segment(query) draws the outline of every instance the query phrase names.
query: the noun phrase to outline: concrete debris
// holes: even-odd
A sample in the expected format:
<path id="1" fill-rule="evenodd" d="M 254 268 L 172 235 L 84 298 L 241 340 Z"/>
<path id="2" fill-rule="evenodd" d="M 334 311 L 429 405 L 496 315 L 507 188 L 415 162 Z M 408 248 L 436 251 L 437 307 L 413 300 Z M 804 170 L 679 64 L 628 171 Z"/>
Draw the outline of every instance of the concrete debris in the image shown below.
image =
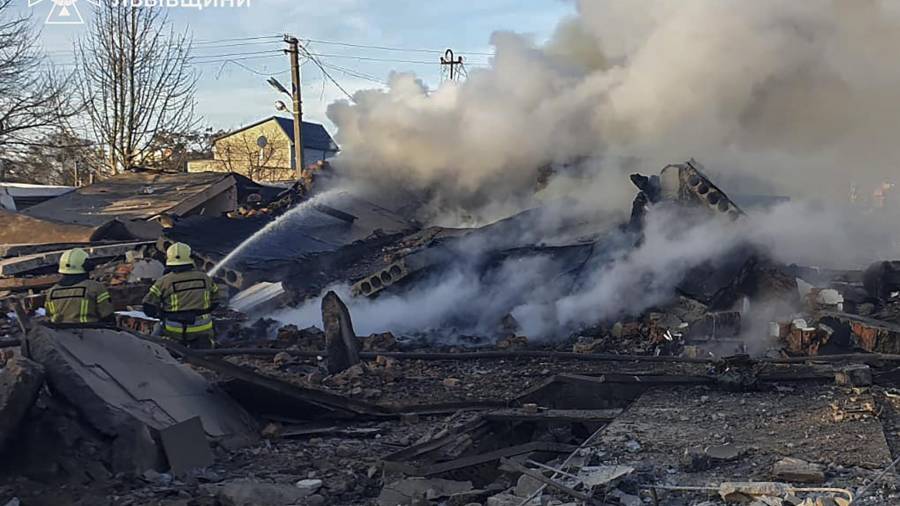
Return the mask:
<path id="1" fill-rule="evenodd" d="M 542 488 L 543 483 L 527 475 L 522 474 L 519 478 L 516 483 L 514 495 L 524 498 L 530 497 L 540 489 Z"/>
<path id="2" fill-rule="evenodd" d="M 424 500 L 428 501 L 440 499 L 467 492 L 473 489 L 472 483 L 468 481 L 463 482 L 441 479 L 410 478 L 385 485 L 378 499 L 379 506 L 402 506 L 420 504 L 416 501 Z"/>
<path id="3" fill-rule="evenodd" d="M 7 361 L 0 372 L 0 450 L 4 447 L 10 438 L 14 437 L 19 426 L 34 403 L 44 380 L 44 368 L 39 364 L 22 357 L 16 357 Z"/>
<path id="4" fill-rule="evenodd" d="M 513 494 L 503 493 L 488 497 L 485 506 L 520 506 L 523 501 L 523 497 Z M 540 499 L 532 499 L 532 500 L 525 502 L 525 506 L 539 506 L 542 504 Z"/>
<path id="5" fill-rule="evenodd" d="M 585 486 L 592 489 L 596 487 L 612 487 L 619 481 L 628 476 L 635 471 L 634 467 L 613 465 L 615 466 L 582 466 L 579 471 L 578 478 Z"/>
<path id="6" fill-rule="evenodd" d="M 235 480 L 220 484 L 207 486 L 206 489 L 211 492 L 227 506 L 256 506 L 260 505 L 283 506 L 297 505 L 299 501 L 312 495 L 315 491 L 308 487 L 304 488 L 288 484 L 269 483 L 247 479 Z"/>
<path id="7" fill-rule="evenodd" d="M 307 479 L 299 481 L 294 485 L 306 493 L 313 494 L 321 488 L 323 484 L 322 480 L 318 479 Z"/>
<path id="8" fill-rule="evenodd" d="M 346 306 L 332 290 L 322 298 L 322 318 L 325 331 L 326 349 L 328 355 L 326 361 L 326 367 L 331 374 L 338 373 L 360 363 L 357 338 L 354 332 L 350 315 Z"/>
<path id="9" fill-rule="evenodd" d="M 835 374 L 835 381 L 837 385 L 851 387 L 867 387 L 873 385 L 873 380 L 871 368 L 867 365 L 863 364 L 852 364 L 839 369 Z"/>
<path id="10" fill-rule="evenodd" d="M 230 300 L 229 305 L 233 310 L 247 314 L 260 314 L 274 310 L 284 305 L 287 292 L 285 291 L 282 283 L 259 282 L 234 295 Z"/>
<path id="11" fill-rule="evenodd" d="M 62 331 L 37 325 L 27 337 L 28 357 L 44 366 L 47 381 L 54 393 L 63 397 L 98 431 L 114 440 L 114 471 L 140 473 L 147 469 L 161 467 L 164 451 L 153 436 L 153 431 L 161 431 L 190 418 L 198 417 L 206 434 L 212 438 L 242 440 L 252 439 L 253 421 L 243 409 L 213 387 L 196 372 L 175 360 L 163 347 L 141 340 L 128 333 L 97 329 Z M 167 378 L 165 383 L 146 381 L 146 378 Z"/>
<path id="12" fill-rule="evenodd" d="M 200 353 L 149 337 L 158 321 L 138 311 L 143 296 L 162 271 L 163 250 L 177 239 L 193 243 L 199 267 L 208 271 L 245 240 L 311 196 L 312 183 L 323 185 L 327 170 L 287 190 L 263 187 L 230 175 L 193 176 L 212 185 L 187 203 L 177 199 L 172 213 L 153 194 L 174 196 L 150 183 L 140 199 L 162 210 L 151 218 L 143 212 L 124 223 L 77 228 L 77 243 L 0 245 L 0 444 L 4 449 L 0 498 L 42 496 L 40 503 L 61 504 L 49 491 L 59 486 L 84 504 L 125 504 L 324 505 L 571 506 L 591 501 L 622 505 L 714 504 L 710 497 L 757 506 L 847 504 L 838 491 L 872 481 L 872 473 L 887 467 L 900 445 L 900 377 L 894 364 L 900 351 L 900 261 L 877 262 L 864 272 L 784 265 L 757 247 L 740 243 L 678 275 L 670 294 L 653 294 L 641 308 L 593 308 L 597 319 L 556 329 L 554 338 L 528 334 L 534 323 L 520 300 L 484 308 L 492 314 L 456 314 L 430 329 L 384 329 L 357 337 L 346 302 L 331 290 L 321 298 L 322 329 L 287 321 L 301 304 L 305 312 L 329 286 L 344 286 L 362 306 L 427 290 L 433 282 L 463 266 L 487 284 L 502 274 L 500 266 L 540 257 L 550 294 L 584 288 L 591 272 L 627 257 L 645 241 L 650 208 L 685 220 L 708 216 L 749 220 L 739 196 L 726 194 L 695 160 L 664 167 L 659 174 L 630 177 L 637 189 L 629 223 L 562 223 L 552 238 L 533 235 L 535 223 L 547 221 L 544 209 L 529 210 L 481 227 L 453 229 L 419 224 L 403 203 L 389 208 L 346 192 L 310 206 L 308 215 L 284 222 L 281 236 L 218 269 L 215 279 L 231 296 L 229 307 L 213 312 L 218 348 Z M 43 290 L 60 280 L 52 266 L 61 251 L 76 244 L 90 248 L 101 262 L 90 275 L 110 287 L 118 328 L 53 329 L 44 326 Z M 776 482 L 723 483 L 720 487 L 679 490 L 673 483 L 716 483 L 724 476 L 756 478 L 763 472 Z M 873 491 L 872 504 L 900 503 L 897 492 L 886 486 Z M 826 482 L 833 492 L 809 492 L 796 485 Z M 632 287 L 636 294 L 656 286 L 648 278 Z M 464 254 L 474 243 L 484 245 L 473 260 Z M 25 358 L 12 351 L 21 343 Z"/>
<path id="13" fill-rule="evenodd" d="M 718 492 L 720 497 L 727 502 L 749 503 L 758 497 L 765 496 L 783 496 L 789 494 L 792 490 L 791 485 L 785 483 L 773 482 L 725 482 L 719 485 Z"/>
<path id="14" fill-rule="evenodd" d="M 795 483 L 812 483 L 810 484 L 822 483 L 825 481 L 825 477 L 822 466 L 794 458 L 785 458 L 773 464 L 772 473 L 773 478 L 783 481 Z"/>

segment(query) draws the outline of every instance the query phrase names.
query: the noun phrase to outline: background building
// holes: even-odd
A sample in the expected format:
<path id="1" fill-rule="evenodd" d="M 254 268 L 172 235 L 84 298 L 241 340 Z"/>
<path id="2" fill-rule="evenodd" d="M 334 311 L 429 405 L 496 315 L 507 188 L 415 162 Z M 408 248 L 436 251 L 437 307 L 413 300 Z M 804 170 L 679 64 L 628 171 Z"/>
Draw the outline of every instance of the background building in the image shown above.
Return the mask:
<path id="1" fill-rule="evenodd" d="M 236 172 L 257 181 L 288 181 L 295 180 L 297 176 L 294 153 L 293 132 L 293 119 L 274 116 L 213 139 L 213 160 L 197 160 L 188 162 L 188 172 L 202 172 L 209 171 Z M 330 158 L 338 152 L 339 148 L 322 125 L 316 123 L 302 122 L 302 134 L 304 146 L 304 160 L 307 165 Z"/>

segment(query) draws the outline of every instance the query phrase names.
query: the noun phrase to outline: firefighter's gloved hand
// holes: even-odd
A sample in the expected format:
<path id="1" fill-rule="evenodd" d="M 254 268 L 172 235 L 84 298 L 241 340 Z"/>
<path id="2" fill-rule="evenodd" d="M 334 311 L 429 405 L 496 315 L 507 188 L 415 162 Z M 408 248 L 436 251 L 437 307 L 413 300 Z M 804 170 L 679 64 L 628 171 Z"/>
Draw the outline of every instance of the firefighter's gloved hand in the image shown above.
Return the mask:
<path id="1" fill-rule="evenodd" d="M 143 306 L 143 312 L 148 316 L 152 318 L 156 318 L 159 316 L 160 312 L 158 307 L 152 304 L 144 303 Z"/>

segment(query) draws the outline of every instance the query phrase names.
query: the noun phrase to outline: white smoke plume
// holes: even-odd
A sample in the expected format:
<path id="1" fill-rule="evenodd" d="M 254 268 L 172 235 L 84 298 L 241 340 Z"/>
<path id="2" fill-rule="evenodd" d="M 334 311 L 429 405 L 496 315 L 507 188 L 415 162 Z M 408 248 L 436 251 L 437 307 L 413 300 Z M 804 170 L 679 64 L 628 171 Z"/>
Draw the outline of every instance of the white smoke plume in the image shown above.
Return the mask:
<path id="1" fill-rule="evenodd" d="M 706 262 L 719 260 L 735 248 L 753 245 L 768 253 L 775 261 L 831 268 L 859 268 L 895 249 L 890 237 L 875 235 L 864 225 L 867 218 L 802 203 L 784 203 L 764 213 L 756 213 L 735 222 L 725 218 L 690 219 L 664 206 L 650 209 L 642 241 L 635 249 L 626 241 L 601 241 L 599 248 L 607 248 L 608 258 L 591 264 L 577 276 L 577 286 L 557 276 L 570 265 L 561 266 L 547 255 L 537 253 L 507 260 L 487 276 L 476 264 L 476 258 L 494 249 L 502 237 L 491 236 L 470 240 L 455 249 L 461 256 L 449 271 L 410 285 L 405 292 L 385 294 L 375 299 L 349 297 L 349 286 L 333 286 L 347 303 L 359 334 L 389 331 L 403 334 L 430 333 L 445 339 L 448 335 L 471 334 L 495 337 L 501 317 L 510 312 L 522 327 L 522 332 L 533 339 L 559 339 L 590 325 L 636 315 L 670 301 L 687 270 Z M 298 309 L 291 309 L 272 315 L 275 319 L 304 326 L 320 325 L 319 300 L 313 300 Z"/>
<path id="2" fill-rule="evenodd" d="M 491 205 L 481 216 L 485 221 L 502 216 L 530 199 L 539 167 L 573 161 L 589 156 L 601 158 L 591 169 L 592 176 L 574 185 L 559 177 L 556 183 L 607 209 L 620 209 L 628 180 L 618 177 L 623 167 L 656 170 L 666 164 L 695 157 L 724 174 L 748 173 L 784 195 L 846 197 L 851 179 L 866 191 L 896 173 L 900 147 L 892 138 L 899 129 L 900 67 L 893 64 L 896 47 L 900 47 L 900 13 L 896 3 L 867 0 L 847 2 L 837 0 L 725 2 L 715 0 L 661 1 L 626 1 L 579 0 L 577 17 L 560 22 L 553 39 L 541 47 L 525 36 L 501 31 L 491 37 L 497 52 L 490 69 L 472 70 L 464 83 L 446 83 L 432 91 L 410 74 L 393 74 L 388 90 L 359 91 L 353 99 L 332 104 L 327 113 L 338 128 L 338 140 L 344 150 L 338 165 L 354 177 L 407 184 L 414 188 L 436 189 L 441 209 L 460 207 L 474 213 Z M 733 192 L 759 192 L 753 188 L 729 188 Z"/>
<path id="3" fill-rule="evenodd" d="M 431 197 L 432 224 L 483 224 L 535 205 L 567 199 L 555 218 L 627 212 L 635 190 L 624 175 L 631 171 L 656 172 L 666 164 L 698 157 L 727 193 L 773 193 L 791 196 L 795 201 L 735 223 L 714 220 L 686 226 L 669 213 L 650 213 L 643 243 L 636 249 L 615 250 L 613 261 L 592 265 L 575 288 L 545 278 L 552 260 L 540 255 L 507 261 L 488 279 L 465 262 L 444 275 L 412 286 L 406 294 L 347 300 L 360 334 L 388 330 L 403 333 L 449 326 L 487 331 L 510 310 L 530 337 L 553 337 L 599 320 L 640 312 L 668 299 L 686 270 L 746 242 L 763 247 L 779 261 L 856 269 L 896 251 L 888 216 L 861 216 L 833 203 L 846 202 L 851 182 L 864 194 L 895 175 L 900 146 L 892 137 L 900 130 L 900 67 L 894 64 L 895 48 L 900 47 L 900 9 L 895 3 L 866 0 L 847 2 L 836 0 L 782 1 L 658 0 L 613 1 L 581 0 L 574 18 L 561 21 L 551 41 L 539 46 L 526 36 L 500 31 L 491 38 L 497 52 L 490 69 L 472 70 L 464 83 L 446 83 L 431 91 L 412 74 L 392 74 L 389 89 L 363 91 L 328 108 L 343 151 L 335 165 L 354 182 L 364 181 L 377 188 L 406 187 Z M 295 323 L 318 324 L 318 301 L 276 317 Z M 540 171 L 552 165 L 557 172 L 537 194 Z"/>

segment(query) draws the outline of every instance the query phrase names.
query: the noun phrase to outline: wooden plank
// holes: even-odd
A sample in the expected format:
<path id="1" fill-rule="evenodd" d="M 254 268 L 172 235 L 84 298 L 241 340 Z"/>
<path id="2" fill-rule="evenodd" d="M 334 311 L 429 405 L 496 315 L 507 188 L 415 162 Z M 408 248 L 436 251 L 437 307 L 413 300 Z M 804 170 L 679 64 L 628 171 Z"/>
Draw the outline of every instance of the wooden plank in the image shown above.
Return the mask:
<path id="1" fill-rule="evenodd" d="M 494 421 L 514 421 L 537 422 L 570 422 L 574 423 L 595 422 L 610 422 L 623 413 L 622 409 L 588 410 L 582 410 L 574 409 L 570 410 L 554 409 L 543 410 L 536 413 L 529 413 L 522 409 L 506 409 L 488 412 L 483 414 L 486 419 Z"/>
<path id="2" fill-rule="evenodd" d="M 57 250 L 49 252 L 0 260 L 0 276 L 10 276 L 49 266 L 55 265 L 66 250 Z M 141 241 L 84 248 L 92 259 L 117 257 L 142 246 L 152 245 L 154 241 Z"/>
<path id="3" fill-rule="evenodd" d="M 0 278 L 0 290 L 17 291 L 48 288 L 54 285 L 60 281 L 63 276 L 59 274 L 48 275 L 23 278 Z"/>

